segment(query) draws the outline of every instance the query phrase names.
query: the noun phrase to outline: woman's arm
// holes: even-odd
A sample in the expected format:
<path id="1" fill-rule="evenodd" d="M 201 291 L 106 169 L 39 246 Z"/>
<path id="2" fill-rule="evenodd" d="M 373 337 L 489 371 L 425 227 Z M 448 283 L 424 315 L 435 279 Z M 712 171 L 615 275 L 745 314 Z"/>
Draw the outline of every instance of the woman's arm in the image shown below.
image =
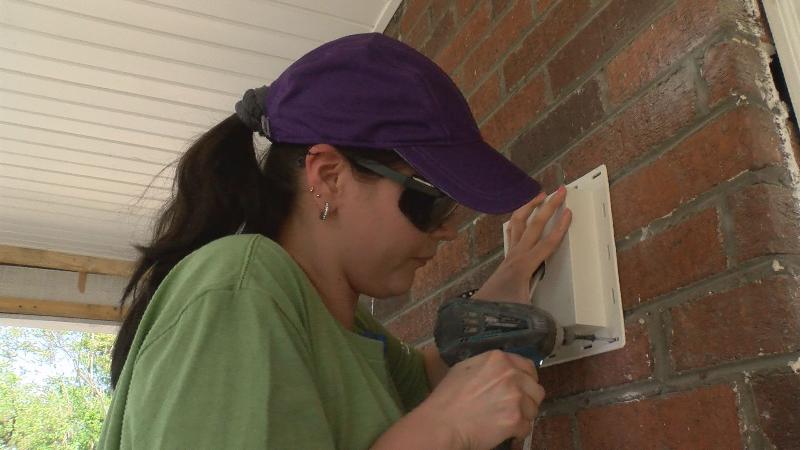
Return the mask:
<path id="1" fill-rule="evenodd" d="M 423 449 L 457 450 L 461 448 L 455 440 L 450 427 L 443 419 L 442 415 L 422 404 L 396 422 L 373 443 L 370 450 Z"/>
<path id="2" fill-rule="evenodd" d="M 423 349 L 422 352 L 424 360 L 425 369 L 429 383 L 430 388 L 432 391 L 447 374 L 449 369 L 449 368 L 441 358 L 435 344 Z"/>

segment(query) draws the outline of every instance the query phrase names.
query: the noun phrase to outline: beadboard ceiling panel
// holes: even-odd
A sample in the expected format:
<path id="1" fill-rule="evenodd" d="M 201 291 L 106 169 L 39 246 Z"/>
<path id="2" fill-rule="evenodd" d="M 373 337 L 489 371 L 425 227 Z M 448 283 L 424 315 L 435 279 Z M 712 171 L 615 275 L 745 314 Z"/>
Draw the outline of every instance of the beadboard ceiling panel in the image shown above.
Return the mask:
<path id="1" fill-rule="evenodd" d="M 401 0 L 12 0 L 0 0 L 0 244 L 123 259 L 135 258 L 134 244 L 145 241 L 156 213 L 170 195 L 175 162 L 193 139 L 233 111 L 233 106 L 245 89 L 267 84 L 298 57 L 326 41 L 350 34 L 384 30 Z"/>

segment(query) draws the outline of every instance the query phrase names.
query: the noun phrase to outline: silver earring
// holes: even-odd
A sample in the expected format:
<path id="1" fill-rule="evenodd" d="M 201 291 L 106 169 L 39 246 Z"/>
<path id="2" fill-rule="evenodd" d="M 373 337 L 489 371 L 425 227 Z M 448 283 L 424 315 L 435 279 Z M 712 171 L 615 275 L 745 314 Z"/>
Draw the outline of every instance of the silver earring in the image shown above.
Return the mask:
<path id="1" fill-rule="evenodd" d="M 309 190 L 309 192 L 314 192 L 314 186 L 311 186 Z M 316 199 L 317 198 L 321 198 L 321 196 L 318 192 L 317 194 L 315 194 Z"/>
<path id="2" fill-rule="evenodd" d="M 324 208 L 320 214 L 320 220 L 325 221 L 327 218 L 329 211 L 329 206 L 330 208 L 329 202 L 326 201 L 324 207 Z"/>

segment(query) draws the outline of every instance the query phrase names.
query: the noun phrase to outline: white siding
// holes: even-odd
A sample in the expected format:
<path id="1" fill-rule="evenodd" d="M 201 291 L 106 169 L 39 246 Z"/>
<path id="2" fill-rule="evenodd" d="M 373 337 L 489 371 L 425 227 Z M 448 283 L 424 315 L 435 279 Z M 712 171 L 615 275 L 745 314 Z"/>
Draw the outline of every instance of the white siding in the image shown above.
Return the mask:
<path id="1" fill-rule="evenodd" d="M 136 255 L 131 244 L 146 239 L 153 216 L 169 194 L 175 167 L 166 167 L 180 156 L 191 140 L 232 112 L 233 106 L 245 89 L 270 83 L 290 62 L 321 43 L 349 34 L 383 30 L 401 0 L 137 0 L 0 0 L 0 243 L 106 257 L 131 259 Z"/>

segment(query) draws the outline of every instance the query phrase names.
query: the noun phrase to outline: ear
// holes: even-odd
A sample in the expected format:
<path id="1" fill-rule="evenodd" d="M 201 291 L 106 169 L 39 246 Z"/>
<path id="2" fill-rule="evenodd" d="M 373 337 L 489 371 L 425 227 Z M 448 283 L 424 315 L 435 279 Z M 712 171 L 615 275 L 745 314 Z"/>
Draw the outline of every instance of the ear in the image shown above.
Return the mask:
<path id="1" fill-rule="evenodd" d="M 331 210 L 335 209 L 336 202 L 341 195 L 343 186 L 351 168 L 347 160 L 333 146 L 326 144 L 318 144 L 311 147 L 305 159 L 305 172 L 307 183 L 306 189 L 314 186 L 314 193 L 321 196 L 315 200 L 320 210 L 325 201 L 329 202 Z"/>

